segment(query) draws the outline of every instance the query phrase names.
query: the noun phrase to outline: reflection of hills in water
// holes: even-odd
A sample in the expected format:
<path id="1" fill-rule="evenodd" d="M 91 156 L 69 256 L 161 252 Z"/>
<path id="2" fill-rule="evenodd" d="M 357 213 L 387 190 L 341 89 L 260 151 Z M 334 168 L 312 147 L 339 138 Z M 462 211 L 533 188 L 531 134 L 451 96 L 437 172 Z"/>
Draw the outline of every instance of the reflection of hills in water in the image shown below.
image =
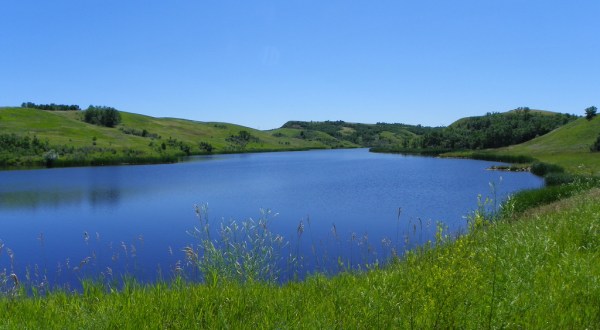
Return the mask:
<path id="1" fill-rule="evenodd" d="M 120 201 L 122 192 L 119 188 L 99 188 L 101 187 L 87 190 L 70 190 L 66 191 L 38 190 L 34 190 L 7 192 L 0 192 L 0 208 L 13 209 L 34 209 L 40 207 L 56 207 L 60 206 L 77 205 L 87 202 L 93 207 L 102 206 L 111 206 L 118 205 Z"/>

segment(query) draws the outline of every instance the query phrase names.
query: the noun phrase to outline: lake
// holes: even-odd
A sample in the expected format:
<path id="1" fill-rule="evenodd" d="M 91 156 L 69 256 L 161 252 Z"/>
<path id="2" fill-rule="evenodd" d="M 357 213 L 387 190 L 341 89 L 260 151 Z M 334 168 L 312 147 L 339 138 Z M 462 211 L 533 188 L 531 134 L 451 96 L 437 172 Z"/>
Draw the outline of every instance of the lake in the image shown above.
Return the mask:
<path id="1" fill-rule="evenodd" d="M 198 242 L 187 233 L 199 224 L 193 205 L 207 205 L 208 218 L 215 229 L 221 220 L 260 218 L 260 209 L 269 209 L 278 214 L 271 221 L 269 229 L 290 242 L 283 254 L 295 253 L 302 256 L 302 265 L 298 267 L 300 275 L 316 270 L 333 272 L 340 267 L 338 260 L 353 268 L 389 257 L 393 249 L 399 253 L 433 238 L 438 223 L 443 223 L 451 235 L 466 230 L 466 216 L 477 207 L 477 195 L 494 197 L 499 201 L 512 192 L 543 186 L 543 180 L 529 173 L 488 171 L 493 162 L 370 153 L 365 149 L 198 156 L 177 164 L 72 168 L 8 171 L 0 171 L 0 238 L 5 246 L 0 253 L 0 271 L 14 272 L 23 278 L 28 271 L 32 281 L 68 284 L 87 276 L 116 276 L 126 271 L 142 281 L 152 281 L 158 276 L 170 279 L 179 268 L 185 268 L 184 246 Z M 302 221 L 303 233 L 299 235 L 299 226 Z"/>

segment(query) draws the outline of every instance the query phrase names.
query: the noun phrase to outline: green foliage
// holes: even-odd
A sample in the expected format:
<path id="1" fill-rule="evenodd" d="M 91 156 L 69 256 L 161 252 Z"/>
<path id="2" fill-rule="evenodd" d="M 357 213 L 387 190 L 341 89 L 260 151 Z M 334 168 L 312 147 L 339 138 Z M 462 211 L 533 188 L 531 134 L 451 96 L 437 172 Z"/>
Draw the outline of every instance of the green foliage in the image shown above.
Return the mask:
<path id="1" fill-rule="evenodd" d="M 102 106 L 94 106 L 90 105 L 84 112 L 84 121 L 91 124 L 108 127 L 114 127 L 121 122 L 121 117 L 119 111 L 114 108 L 110 107 Z"/>
<path id="2" fill-rule="evenodd" d="M 565 169 L 558 165 L 541 162 L 536 162 L 532 164 L 530 171 L 534 174 L 540 176 L 545 176 L 546 174 L 553 173 L 563 173 Z"/>
<path id="3" fill-rule="evenodd" d="M 0 134 L 0 167 L 17 166 L 21 164 L 32 165 L 35 161 L 36 156 L 41 155 L 49 151 L 51 148 L 47 140 L 42 142 L 35 134 L 32 138 L 28 136 L 21 136 L 14 134 Z M 45 162 L 49 162 L 47 158 Z"/>
<path id="4" fill-rule="evenodd" d="M 529 156 L 521 155 L 516 155 L 500 153 L 488 152 L 469 152 L 464 154 L 457 154 L 457 156 L 462 157 L 466 157 L 472 159 L 491 161 L 496 161 L 501 162 L 522 164 L 527 163 L 531 163 L 535 161 L 535 159 Z"/>
<path id="5" fill-rule="evenodd" d="M 211 153 L 212 153 L 214 149 L 213 145 L 207 142 L 202 141 L 202 142 L 199 143 L 199 146 L 200 150 L 210 154 Z"/>
<path id="6" fill-rule="evenodd" d="M 210 227 L 206 205 L 198 206 L 194 207 L 200 224 L 190 234 L 198 240 L 198 244 L 185 247 L 184 251 L 189 262 L 197 266 L 203 276 L 204 283 L 214 286 L 220 283 L 235 282 L 241 283 L 252 282 L 267 282 L 274 283 L 279 279 L 280 268 L 278 264 L 281 260 L 283 247 L 287 244 L 280 235 L 275 234 L 269 230 L 269 223 L 274 215 L 268 210 L 261 210 L 261 217 L 256 221 L 250 219 L 239 223 L 233 220 L 227 224 L 221 224 L 216 238 L 212 238 L 215 233 Z"/>
<path id="7" fill-rule="evenodd" d="M 155 163 L 161 161 L 172 162 L 184 156 L 209 153 L 198 143 L 201 141 L 211 145 L 214 153 L 296 150 L 337 147 L 339 142 L 330 143 L 325 133 L 318 134 L 325 139 L 306 141 L 294 138 L 293 133 L 278 137 L 273 136 L 271 131 L 265 132 L 237 125 L 222 123 L 208 123 L 170 118 L 156 118 L 119 111 L 121 122 L 117 130 L 103 126 L 87 124 L 82 120 L 86 112 L 68 111 L 41 111 L 25 108 L 0 108 L 0 134 L 14 134 L 20 137 L 27 135 L 31 138 L 35 135 L 40 141 L 48 142 L 48 147 L 34 152 L 21 153 L 11 150 L 4 153 L 0 152 L 0 166 L 13 168 L 26 167 L 46 167 L 44 153 L 51 149 L 56 150 L 58 157 L 52 166 L 82 166 L 94 164 L 117 164 L 121 161 L 126 164 Z M 245 131 L 252 137 L 245 148 L 241 150 L 238 145 L 227 140 L 231 136 L 238 136 L 239 131 Z M 92 137 L 96 137 L 96 146 L 92 144 Z M 166 141 L 166 137 L 171 137 L 172 141 Z"/>
<path id="8" fill-rule="evenodd" d="M 585 116 L 587 120 L 591 120 L 595 117 L 597 113 L 597 108 L 594 106 L 592 106 L 585 109 Z"/>
<path id="9" fill-rule="evenodd" d="M 151 133 L 145 129 L 139 129 L 127 127 L 121 126 L 123 127 L 119 127 L 119 130 L 125 134 L 128 134 L 142 137 L 147 138 L 158 139 L 162 138 L 157 134 Z"/>
<path id="10" fill-rule="evenodd" d="M 166 150 L 166 147 L 174 148 L 179 150 L 185 154 L 186 155 L 191 155 L 191 153 L 192 147 L 188 144 L 175 138 L 169 137 L 166 142 L 166 145 L 162 144 L 161 147 L 162 150 Z"/>
<path id="11" fill-rule="evenodd" d="M 556 186 L 573 183 L 577 180 L 578 180 L 579 176 L 574 175 L 570 173 L 560 172 L 553 172 L 546 174 L 544 177 L 544 181 L 546 186 Z"/>
<path id="12" fill-rule="evenodd" d="M 234 149 L 237 149 L 244 150 L 249 143 L 254 142 L 259 142 L 260 140 L 247 131 L 245 130 L 241 130 L 236 134 L 238 135 L 233 135 L 229 136 L 226 140 L 234 145 Z"/>
<path id="13" fill-rule="evenodd" d="M 552 114 L 532 111 L 527 108 L 522 108 L 504 113 L 489 113 L 484 116 L 461 119 L 443 130 L 432 131 L 423 135 L 421 142 L 421 148 L 443 148 L 455 150 L 497 148 L 521 143 L 545 134 L 567 123 L 576 119 L 576 117 L 568 114 Z"/>
<path id="14" fill-rule="evenodd" d="M 590 148 L 591 151 L 594 152 L 599 152 L 600 150 L 600 135 L 599 135 L 594 143 Z"/>
<path id="15" fill-rule="evenodd" d="M 52 111 L 77 111 L 81 108 L 77 105 L 53 104 L 55 103 L 47 104 L 37 104 L 30 102 L 23 102 L 21 105 L 22 108 L 26 108 L 43 110 Z"/>
<path id="16" fill-rule="evenodd" d="M 419 125 L 411 125 L 395 123 L 394 124 L 384 123 L 369 124 L 349 123 L 342 121 L 306 122 L 304 121 L 289 121 L 282 126 L 282 128 L 295 129 L 301 130 L 296 138 L 310 140 L 317 139 L 317 132 L 324 133 L 337 140 L 351 143 L 356 145 L 368 147 L 382 147 L 392 145 L 398 145 L 409 141 L 419 135 L 439 128 L 426 127 Z"/>
<path id="17" fill-rule="evenodd" d="M 556 182 L 550 182 L 553 184 L 537 189 L 529 190 L 525 190 L 518 192 L 511 197 L 511 210 L 515 213 L 521 213 L 532 208 L 547 204 L 579 194 L 584 191 L 589 190 L 595 187 L 600 187 L 600 179 L 592 177 L 571 176 L 570 178 L 563 176 L 559 178 L 553 178 L 552 175 L 550 180 L 556 180 Z M 558 180 L 563 180 L 569 182 L 567 183 L 561 184 Z"/>
<path id="18" fill-rule="evenodd" d="M 559 165 L 567 171 L 571 173 L 587 175 L 598 175 L 600 172 L 600 153 L 590 153 L 590 147 L 597 139 L 600 128 L 600 118 L 595 118 L 590 121 L 580 118 L 561 127 L 547 134 L 521 144 L 499 149 L 494 151 L 490 150 L 485 152 L 515 155 L 526 155 L 534 158 L 541 162 L 555 164 Z"/>

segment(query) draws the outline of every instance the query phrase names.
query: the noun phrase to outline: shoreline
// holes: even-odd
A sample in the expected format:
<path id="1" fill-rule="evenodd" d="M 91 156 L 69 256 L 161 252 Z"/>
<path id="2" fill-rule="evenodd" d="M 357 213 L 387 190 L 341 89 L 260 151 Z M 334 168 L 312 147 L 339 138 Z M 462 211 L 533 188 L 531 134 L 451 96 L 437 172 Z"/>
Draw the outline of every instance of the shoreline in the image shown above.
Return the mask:
<path id="1" fill-rule="evenodd" d="M 183 162 L 185 158 L 196 156 L 225 155 L 232 154 L 267 153 L 286 152 L 295 152 L 317 150 L 350 149 L 356 148 L 322 148 L 316 147 L 314 148 L 299 148 L 277 149 L 250 149 L 242 151 L 228 151 L 205 153 L 192 153 L 188 155 L 167 155 L 155 157 L 132 157 L 125 160 L 116 158 L 112 159 L 108 158 L 104 159 L 98 158 L 94 158 L 83 160 L 59 160 L 50 165 L 41 160 L 16 166 L 0 166 L 0 171 L 31 170 L 36 170 L 58 168 L 93 167 L 114 166 L 156 165 L 167 164 L 173 164 Z"/>

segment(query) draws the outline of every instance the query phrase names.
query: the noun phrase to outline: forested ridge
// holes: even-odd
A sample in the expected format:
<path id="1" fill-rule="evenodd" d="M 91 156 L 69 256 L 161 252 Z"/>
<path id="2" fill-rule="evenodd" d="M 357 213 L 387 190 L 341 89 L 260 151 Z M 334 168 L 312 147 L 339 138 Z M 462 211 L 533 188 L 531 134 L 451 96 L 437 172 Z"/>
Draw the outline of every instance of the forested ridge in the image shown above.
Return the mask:
<path id="1" fill-rule="evenodd" d="M 344 140 L 366 147 L 373 147 L 377 150 L 403 150 L 417 152 L 461 150 L 472 150 L 502 147 L 521 143 L 545 134 L 578 118 L 574 115 L 532 110 L 525 107 L 502 113 L 488 113 L 483 116 L 469 117 L 461 119 L 446 127 L 433 127 L 393 123 L 360 124 L 341 121 L 309 122 L 291 121 L 284 124 L 282 128 L 292 128 L 301 130 L 299 137 L 307 137 L 314 131 L 320 131 L 328 134 L 340 140 Z"/>
<path id="2" fill-rule="evenodd" d="M 578 118 L 575 115 L 534 111 L 524 108 L 502 113 L 488 113 L 484 116 L 464 118 L 441 130 L 424 133 L 420 147 L 423 148 L 472 149 L 497 148 L 522 143 L 549 132 Z"/>
<path id="3" fill-rule="evenodd" d="M 341 121 L 326 121 L 322 122 L 310 121 L 288 121 L 281 128 L 300 129 L 299 138 L 309 137 L 312 131 L 319 131 L 327 134 L 339 140 L 347 141 L 361 146 L 368 147 L 395 145 L 403 141 L 409 141 L 420 135 L 440 130 L 443 127 L 430 127 L 419 125 L 413 125 L 398 123 L 389 123 L 379 122 L 375 124 L 352 123 Z"/>

